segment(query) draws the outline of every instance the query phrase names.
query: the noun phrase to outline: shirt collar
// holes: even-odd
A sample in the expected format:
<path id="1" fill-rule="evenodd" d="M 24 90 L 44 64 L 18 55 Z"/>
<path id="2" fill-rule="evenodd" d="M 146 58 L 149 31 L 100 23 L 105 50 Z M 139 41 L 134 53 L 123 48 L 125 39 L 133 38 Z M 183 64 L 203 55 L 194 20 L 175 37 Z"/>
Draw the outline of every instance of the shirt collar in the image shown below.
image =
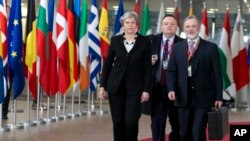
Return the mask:
<path id="1" fill-rule="evenodd" d="M 192 41 L 196 43 L 194 44 L 197 44 L 199 40 L 199 37 L 198 37 L 193 40 Z M 188 39 L 187 39 L 188 43 L 192 40 Z"/>
<path id="2" fill-rule="evenodd" d="M 168 39 L 170 44 L 172 44 L 175 36 L 169 37 L 171 38 L 167 38 L 163 35 L 162 34 L 163 43 L 165 43 L 167 39 Z"/>

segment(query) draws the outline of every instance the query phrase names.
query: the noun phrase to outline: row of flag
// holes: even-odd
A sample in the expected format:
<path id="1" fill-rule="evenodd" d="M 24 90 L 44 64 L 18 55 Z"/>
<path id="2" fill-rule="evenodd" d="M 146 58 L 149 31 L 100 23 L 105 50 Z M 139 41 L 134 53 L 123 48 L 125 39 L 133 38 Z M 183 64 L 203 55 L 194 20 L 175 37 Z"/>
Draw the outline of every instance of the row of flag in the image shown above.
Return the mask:
<path id="1" fill-rule="evenodd" d="M 13 0 L 11 6 L 8 19 L 7 7 L 6 0 L 0 0 L 0 16 L 1 22 L 0 26 L 1 32 L 0 37 L 1 41 L 0 52 L 0 104 L 4 101 L 7 89 L 9 85 L 8 77 L 13 77 L 14 81 L 14 99 L 20 95 L 25 85 L 25 75 L 28 81 L 28 91 L 36 98 L 38 91 L 38 84 L 48 96 L 55 95 L 56 93 L 65 94 L 74 84 L 79 83 L 80 91 L 86 90 L 88 87 L 92 91 L 96 90 L 99 74 L 101 69 L 103 58 L 106 58 L 109 45 L 109 26 L 108 19 L 107 0 L 103 0 L 100 21 L 99 19 L 97 1 L 92 0 L 91 5 L 90 13 L 88 13 L 88 7 L 87 0 L 59 0 L 57 6 L 55 6 L 55 0 L 40 0 L 38 15 L 36 15 L 35 4 L 36 0 L 28 0 L 28 4 L 26 30 L 26 34 L 24 42 L 22 41 L 21 0 Z M 115 29 L 116 34 L 122 32 L 121 24 L 119 20 L 124 13 L 123 6 L 123 0 L 120 0 Z M 135 12 L 139 13 L 139 0 L 135 1 Z"/>
<path id="2" fill-rule="evenodd" d="M 8 84 L 8 75 L 14 77 L 14 98 L 18 97 L 21 93 L 25 84 L 24 79 L 24 73 L 28 80 L 28 89 L 35 98 L 37 95 L 37 82 L 48 96 L 54 95 L 58 92 L 63 95 L 74 85 L 79 83 L 80 91 L 86 90 L 88 87 L 92 92 L 97 88 L 98 78 L 104 60 L 107 56 L 108 47 L 110 43 L 109 38 L 109 34 L 108 5 L 107 0 L 102 0 L 102 6 L 100 20 L 99 19 L 97 1 L 92 0 L 90 12 L 89 14 L 87 0 L 67 0 L 59 0 L 58 5 L 55 7 L 55 0 L 40 0 L 38 14 L 36 17 L 35 0 L 28 0 L 28 9 L 25 40 L 23 46 L 22 35 L 21 8 L 21 0 L 13 0 L 11 6 L 10 15 L 8 20 L 6 0 L 0 0 L 0 44 L 0 103 L 3 102 Z M 221 40 L 219 45 L 221 57 L 224 85 L 224 89 L 232 96 L 243 89 L 245 89 L 249 82 L 248 77 L 248 70 L 246 48 L 244 44 L 242 27 L 240 13 L 238 14 L 232 38 L 232 42 L 230 42 L 229 10 L 227 10 L 225 17 L 224 26 L 222 32 Z M 145 0 L 141 22 L 138 28 L 141 34 L 146 35 L 151 34 L 150 15 L 148 1 Z M 118 34 L 122 33 L 120 18 L 124 14 L 123 0 L 119 0 L 119 7 L 117 11 L 115 27 L 114 28 L 114 34 Z M 208 41 L 208 20 L 206 7 L 204 7 L 202 16 L 200 36 Z M 156 32 L 160 33 L 161 20 L 165 14 L 164 2 L 162 0 L 161 4 Z M 140 0 L 135 0 L 134 11 L 140 16 Z M 176 34 L 179 35 L 179 15 L 177 3 L 174 11 L 178 24 L 178 29 Z M 191 5 L 189 15 L 193 14 Z"/>

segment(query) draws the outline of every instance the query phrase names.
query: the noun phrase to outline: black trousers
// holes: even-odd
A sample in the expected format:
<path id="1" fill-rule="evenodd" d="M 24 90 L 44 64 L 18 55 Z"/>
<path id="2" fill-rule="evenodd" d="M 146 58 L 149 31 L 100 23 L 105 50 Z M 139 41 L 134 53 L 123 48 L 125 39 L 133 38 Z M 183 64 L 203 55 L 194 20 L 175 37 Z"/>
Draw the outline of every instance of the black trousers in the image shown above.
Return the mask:
<path id="1" fill-rule="evenodd" d="M 128 95 L 126 91 L 125 86 L 121 86 L 123 87 L 119 88 L 118 92 L 114 94 L 109 94 L 109 98 L 111 114 L 113 123 L 113 127 L 114 141 L 137 141 L 138 135 L 138 131 L 139 119 L 141 115 L 141 94 L 135 95 Z"/>
<path id="2" fill-rule="evenodd" d="M 152 135 L 153 141 L 165 141 L 165 128 L 166 124 L 167 116 L 169 117 L 169 121 L 171 126 L 171 131 L 169 136 L 169 140 L 172 141 L 180 141 L 180 133 L 178 117 L 178 111 L 176 107 L 174 107 L 174 103 L 168 99 L 167 94 L 167 90 L 166 86 L 160 86 L 162 85 L 158 83 L 153 87 L 152 100 L 151 119 L 151 125 Z"/>
<path id="3" fill-rule="evenodd" d="M 183 108 L 178 108 L 179 114 L 180 130 L 181 134 L 181 141 L 206 141 L 206 133 L 207 121 L 208 119 L 207 114 L 208 110 L 195 107 L 187 107 Z"/>
<path id="4" fill-rule="evenodd" d="M 8 89 L 7 90 L 6 96 L 4 102 L 3 103 L 2 112 L 2 116 L 7 116 L 9 108 L 9 102 L 12 89 L 13 81 L 13 79 L 9 79 L 10 83 L 10 85 Z"/>

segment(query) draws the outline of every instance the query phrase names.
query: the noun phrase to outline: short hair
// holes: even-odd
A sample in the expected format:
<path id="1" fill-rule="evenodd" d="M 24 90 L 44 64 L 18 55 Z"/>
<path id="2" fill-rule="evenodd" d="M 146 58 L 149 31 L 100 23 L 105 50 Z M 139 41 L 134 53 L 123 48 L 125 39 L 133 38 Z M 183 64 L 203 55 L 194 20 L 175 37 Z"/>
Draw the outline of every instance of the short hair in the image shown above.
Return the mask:
<path id="1" fill-rule="evenodd" d="M 177 22 L 178 22 L 176 17 L 172 14 L 165 14 L 161 21 L 161 22 L 167 17 L 171 17 L 175 19 L 176 21 Z"/>
<path id="2" fill-rule="evenodd" d="M 123 27 L 124 21 L 128 18 L 134 18 L 136 22 L 136 23 L 140 23 L 139 22 L 138 14 L 132 11 L 127 11 L 129 12 L 124 13 L 120 19 L 120 22 Z"/>
<path id="3" fill-rule="evenodd" d="M 199 26 L 200 26 L 200 22 L 198 18 L 196 17 L 198 16 L 193 15 L 192 16 L 188 16 L 184 19 L 183 24 L 183 28 L 184 26 L 184 25 L 187 20 L 193 19 L 197 21 L 198 25 Z"/>

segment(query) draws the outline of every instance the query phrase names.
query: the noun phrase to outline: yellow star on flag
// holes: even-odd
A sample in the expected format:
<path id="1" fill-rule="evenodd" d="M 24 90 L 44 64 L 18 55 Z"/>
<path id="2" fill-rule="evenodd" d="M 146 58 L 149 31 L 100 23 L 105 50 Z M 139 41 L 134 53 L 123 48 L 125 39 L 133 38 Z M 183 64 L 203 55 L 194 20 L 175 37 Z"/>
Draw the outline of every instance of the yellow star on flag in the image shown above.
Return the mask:
<path id="1" fill-rule="evenodd" d="M 13 51 L 12 51 L 11 55 L 13 58 L 17 56 L 17 52 Z"/>
<path id="2" fill-rule="evenodd" d="M 19 24 L 18 20 L 15 19 L 13 23 L 15 26 Z"/>

